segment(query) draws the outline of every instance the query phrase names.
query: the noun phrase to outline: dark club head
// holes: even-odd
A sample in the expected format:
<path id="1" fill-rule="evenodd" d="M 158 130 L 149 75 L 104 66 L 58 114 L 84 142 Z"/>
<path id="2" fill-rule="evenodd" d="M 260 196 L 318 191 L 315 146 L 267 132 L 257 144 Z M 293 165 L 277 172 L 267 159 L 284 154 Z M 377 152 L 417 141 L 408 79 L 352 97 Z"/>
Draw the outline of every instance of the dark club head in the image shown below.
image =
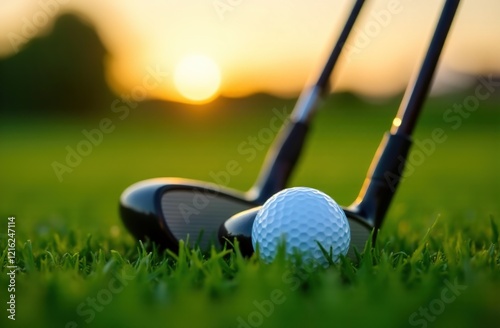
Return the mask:
<path id="1" fill-rule="evenodd" d="M 160 178 L 143 181 L 135 184 L 125 190 L 120 199 L 120 214 L 125 225 L 138 240 L 148 238 L 164 247 L 176 250 L 180 239 L 186 240 L 189 236 L 191 245 L 197 244 L 201 247 L 207 249 L 211 243 L 217 242 L 217 232 L 224 218 L 246 209 L 254 207 L 258 204 L 248 199 L 246 194 L 212 184 L 192 180 L 172 178 Z"/>

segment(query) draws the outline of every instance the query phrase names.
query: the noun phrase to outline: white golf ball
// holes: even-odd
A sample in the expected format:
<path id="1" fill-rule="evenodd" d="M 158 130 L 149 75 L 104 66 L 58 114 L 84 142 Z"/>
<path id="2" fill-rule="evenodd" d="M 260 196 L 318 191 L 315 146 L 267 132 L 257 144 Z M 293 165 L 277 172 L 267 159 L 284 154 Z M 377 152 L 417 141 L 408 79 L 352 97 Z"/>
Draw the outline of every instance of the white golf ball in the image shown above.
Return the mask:
<path id="1" fill-rule="evenodd" d="M 270 198 L 263 206 L 256 216 L 252 229 L 252 243 L 255 250 L 259 244 L 260 256 L 267 264 L 275 258 L 279 244 L 285 242 L 286 255 L 291 256 L 298 251 L 305 263 L 311 263 L 315 265 L 328 266 L 328 262 L 317 243 L 320 243 L 329 253 L 332 248 L 332 259 L 335 263 L 341 254 L 346 255 L 350 245 L 350 230 L 348 221 L 342 208 L 330 197 L 324 193 L 315 189 L 303 187 L 295 187 L 281 191 Z"/>

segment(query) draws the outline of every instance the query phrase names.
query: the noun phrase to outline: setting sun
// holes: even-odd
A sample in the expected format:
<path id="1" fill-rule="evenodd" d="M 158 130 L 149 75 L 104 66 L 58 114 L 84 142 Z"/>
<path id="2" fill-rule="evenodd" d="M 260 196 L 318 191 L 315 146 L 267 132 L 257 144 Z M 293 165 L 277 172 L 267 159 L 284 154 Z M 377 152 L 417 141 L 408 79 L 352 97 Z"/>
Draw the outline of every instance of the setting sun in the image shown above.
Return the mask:
<path id="1" fill-rule="evenodd" d="M 213 60 L 203 55 L 189 55 L 191 56 L 184 57 L 176 66 L 174 74 L 174 83 L 176 88 L 182 96 L 193 102 L 203 102 L 214 98 L 219 89 L 220 83 L 221 81 L 220 70 Z"/>

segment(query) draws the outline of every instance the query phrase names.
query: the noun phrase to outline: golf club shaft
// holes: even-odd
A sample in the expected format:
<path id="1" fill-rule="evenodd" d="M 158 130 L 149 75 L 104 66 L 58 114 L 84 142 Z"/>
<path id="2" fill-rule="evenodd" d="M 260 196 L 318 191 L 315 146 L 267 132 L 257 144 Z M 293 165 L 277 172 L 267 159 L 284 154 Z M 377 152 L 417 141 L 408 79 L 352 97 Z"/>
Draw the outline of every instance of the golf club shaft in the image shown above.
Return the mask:
<path id="1" fill-rule="evenodd" d="M 304 90 L 299 97 L 299 98 L 292 114 L 292 120 L 296 122 L 309 122 L 317 107 L 317 103 L 327 90 L 329 86 L 330 77 L 334 67 L 336 64 L 344 46 L 364 4 L 364 0 L 358 0 L 354 5 L 333 49 L 325 64 L 315 82 L 310 88 Z"/>
<path id="2" fill-rule="evenodd" d="M 250 193 L 258 203 L 266 200 L 275 193 L 284 188 L 299 157 L 306 137 L 309 123 L 318 105 L 320 98 L 324 95 L 329 84 L 329 78 L 334 67 L 337 62 L 343 47 L 358 16 L 365 1 L 363 0 L 357 0 L 354 5 L 343 29 L 330 55 L 317 80 L 313 85 L 302 92 L 290 116 L 290 120 L 286 122 L 276 138 L 265 159 L 263 167 L 255 185 L 250 189 Z"/>
<path id="3" fill-rule="evenodd" d="M 460 0 L 447 0 L 443 7 L 442 12 L 431 42 L 422 65 L 413 83 L 409 84 L 397 115 L 393 122 L 391 132 L 385 135 L 370 166 L 369 170 L 361 191 L 356 201 L 351 207 L 365 217 L 376 229 L 380 226 L 402 176 L 405 164 L 411 145 L 411 135 L 431 84 L 434 73 L 443 47 L 458 6 Z"/>
<path id="4" fill-rule="evenodd" d="M 416 75 L 410 86 L 404 96 L 393 125 L 391 129 L 391 133 L 396 134 L 411 135 L 414 129 L 419 114 L 422 108 L 423 103 L 430 88 L 436 67 L 449 30 L 453 21 L 457 9 L 459 4 L 460 0 L 446 0 L 444 7 L 433 37 L 418 75 Z"/>

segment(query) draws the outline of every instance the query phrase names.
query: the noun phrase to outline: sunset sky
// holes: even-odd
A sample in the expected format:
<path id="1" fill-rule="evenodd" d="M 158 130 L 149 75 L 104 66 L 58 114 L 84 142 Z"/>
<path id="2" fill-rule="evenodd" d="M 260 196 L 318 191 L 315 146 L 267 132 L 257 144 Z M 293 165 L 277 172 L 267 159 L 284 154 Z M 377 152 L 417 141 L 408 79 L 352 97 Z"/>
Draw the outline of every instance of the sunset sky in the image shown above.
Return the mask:
<path id="1" fill-rule="evenodd" d="M 12 40 L 28 39 L 26 24 L 33 24 L 36 34 L 48 33 L 56 16 L 70 12 L 81 14 L 97 31 L 110 54 L 105 60 L 109 84 L 118 92 L 126 92 L 141 84 L 150 68 L 160 68 L 169 75 L 162 84 L 150 90 L 149 96 L 168 100 L 204 103 L 220 95 L 238 97 L 258 92 L 266 92 L 281 96 L 296 96 L 303 86 L 311 72 L 322 64 L 322 59 L 327 55 L 354 1 L 341 0 L 323 1 L 289 0 L 197 0 L 172 1 L 160 0 L 145 1 L 131 0 L 82 1 L 70 0 L 15 0 L 0 3 L 0 56 L 10 56 L 21 50 L 23 45 Z M 336 74 L 334 89 L 352 91 L 365 96 L 375 97 L 390 96 L 402 90 L 423 54 L 444 1 L 428 0 L 368 0 L 348 43 Z M 435 90 L 446 90 L 475 82 L 465 75 L 500 73 L 500 0 L 462 0 L 442 60 Z"/>

